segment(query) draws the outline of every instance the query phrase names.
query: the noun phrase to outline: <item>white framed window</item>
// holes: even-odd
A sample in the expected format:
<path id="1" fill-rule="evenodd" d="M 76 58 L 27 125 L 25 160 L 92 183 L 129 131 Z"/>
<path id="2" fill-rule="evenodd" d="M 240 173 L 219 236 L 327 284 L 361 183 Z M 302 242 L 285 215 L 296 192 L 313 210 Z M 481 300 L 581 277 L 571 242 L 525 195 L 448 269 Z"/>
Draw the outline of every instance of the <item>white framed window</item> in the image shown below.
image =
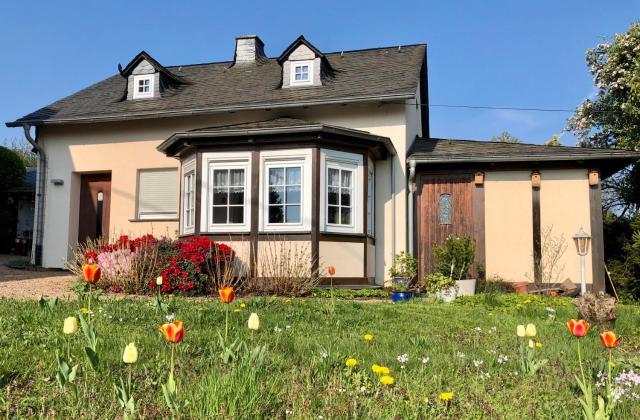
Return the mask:
<path id="1" fill-rule="evenodd" d="M 138 75 L 134 76 L 134 84 L 133 97 L 134 99 L 143 98 L 148 98 L 153 97 L 154 89 L 154 83 L 155 77 L 152 73 L 147 75 Z"/>
<path id="2" fill-rule="evenodd" d="M 178 216 L 178 170 L 174 168 L 169 169 L 143 169 L 138 171 L 137 212 L 137 218 L 141 220 L 176 219 Z"/>
<path id="3" fill-rule="evenodd" d="M 320 222 L 322 231 L 341 233 L 363 233 L 363 190 L 361 186 L 363 181 L 363 155 L 355 154 L 326 149 L 322 149 L 321 154 L 321 207 Z"/>
<path id="4" fill-rule="evenodd" d="M 305 85 L 313 83 L 313 66 L 314 62 L 310 60 L 311 61 L 291 61 L 291 72 L 290 85 Z"/>
<path id="5" fill-rule="evenodd" d="M 182 182 L 182 218 L 181 222 L 182 228 L 182 233 L 186 234 L 193 233 L 195 229 L 195 191 L 196 175 L 195 170 L 196 168 L 194 159 L 183 165 L 182 171 L 183 175 Z"/>
<path id="6" fill-rule="evenodd" d="M 274 231 L 309 231 L 311 227 L 311 149 L 301 149 L 303 150 L 265 151 L 261 153 L 261 174 L 260 209 L 261 213 L 260 222 L 260 230 L 265 232 Z"/>
<path id="7" fill-rule="evenodd" d="M 240 153 L 207 153 L 203 154 L 207 177 L 202 183 L 202 194 L 207 200 L 203 200 L 201 225 L 203 231 L 212 232 L 248 232 L 250 228 L 250 153 L 244 152 Z"/>
<path id="8" fill-rule="evenodd" d="M 367 234 L 370 236 L 374 236 L 375 232 L 375 169 L 373 161 L 369 160 L 368 165 L 368 179 L 367 177 L 368 185 L 367 208 Z"/>

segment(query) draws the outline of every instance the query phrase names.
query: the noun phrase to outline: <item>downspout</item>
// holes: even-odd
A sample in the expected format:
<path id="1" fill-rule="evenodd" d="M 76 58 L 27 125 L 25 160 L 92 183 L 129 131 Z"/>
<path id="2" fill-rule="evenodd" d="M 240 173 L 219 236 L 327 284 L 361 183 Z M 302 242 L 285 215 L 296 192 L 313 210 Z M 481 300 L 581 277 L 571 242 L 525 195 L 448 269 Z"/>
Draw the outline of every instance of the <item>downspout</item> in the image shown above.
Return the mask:
<path id="1" fill-rule="evenodd" d="M 408 246 L 409 254 L 414 255 L 414 202 L 413 183 L 415 179 L 415 175 L 416 163 L 415 159 L 409 159 L 409 171 L 407 188 L 408 194 L 408 216 L 407 221 L 408 235 L 407 233 L 408 241 Z"/>
<path id="2" fill-rule="evenodd" d="M 42 265 L 43 230 L 45 198 L 46 180 L 47 164 L 46 155 L 42 146 L 38 141 L 38 132 L 36 126 L 36 139 L 33 139 L 30 132 L 31 126 L 28 124 L 22 124 L 25 137 L 32 147 L 34 152 L 39 156 L 37 172 L 37 180 L 34 217 L 34 232 L 32 240 L 31 263 L 38 266 Z"/>
<path id="3" fill-rule="evenodd" d="M 390 161 L 390 165 L 391 199 L 392 208 L 391 206 L 392 214 L 392 234 L 391 232 L 392 237 L 391 262 L 393 263 L 395 257 L 396 251 L 396 217 L 395 186 L 394 163 L 394 157 L 392 156 Z"/>

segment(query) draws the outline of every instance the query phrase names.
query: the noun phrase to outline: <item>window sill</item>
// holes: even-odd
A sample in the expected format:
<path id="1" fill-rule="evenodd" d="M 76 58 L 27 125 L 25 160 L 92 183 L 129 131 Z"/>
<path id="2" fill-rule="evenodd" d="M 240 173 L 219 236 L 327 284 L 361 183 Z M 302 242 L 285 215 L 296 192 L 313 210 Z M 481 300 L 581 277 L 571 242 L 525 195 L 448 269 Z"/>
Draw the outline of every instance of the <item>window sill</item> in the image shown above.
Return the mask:
<path id="1" fill-rule="evenodd" d="M 148 219 L 132 218 L 128 220 L 128 221 L 132 223 L 147 222 L 179 222 L 179 218 L 164 218 Z"/>

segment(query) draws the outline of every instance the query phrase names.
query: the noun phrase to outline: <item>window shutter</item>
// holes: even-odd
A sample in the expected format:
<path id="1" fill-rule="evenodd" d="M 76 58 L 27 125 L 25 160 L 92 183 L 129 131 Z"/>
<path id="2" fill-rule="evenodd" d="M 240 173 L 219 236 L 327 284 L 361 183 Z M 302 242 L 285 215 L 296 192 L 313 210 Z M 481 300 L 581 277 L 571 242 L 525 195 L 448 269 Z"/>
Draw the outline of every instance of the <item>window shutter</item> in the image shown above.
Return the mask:
<path id="1" fill-rule="evenodd" d="M 178 198 L 178 171 L 173 169 L 168 170 L 148 170 L 140 171 L 139 176 L 138 203 L 138 218 L 143 219 L 177 218 Z"/>

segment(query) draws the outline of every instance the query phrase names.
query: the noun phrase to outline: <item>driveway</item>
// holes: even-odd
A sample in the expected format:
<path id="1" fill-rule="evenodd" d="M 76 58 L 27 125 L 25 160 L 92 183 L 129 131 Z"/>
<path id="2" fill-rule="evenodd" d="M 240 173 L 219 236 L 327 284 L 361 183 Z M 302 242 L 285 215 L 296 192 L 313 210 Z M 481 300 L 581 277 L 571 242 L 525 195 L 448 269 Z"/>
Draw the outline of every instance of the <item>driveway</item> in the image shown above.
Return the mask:
<path id="1" fill-rule="evenodd" d="M 25 258 L 20 256 L 10 255 L 0 255 L 0 298 L 23 299 L 38 299 L 42 294 L 49 297 L 70 298 L 75 298 L 75 294 L 69 290 L 70 286 L 75 282 L 75 277 L 69 274 L 69 272 L 58 270 L 47 270 L 39 271 L 21 270 L 11 269 L 4 264 L 11 260 Z"/>

